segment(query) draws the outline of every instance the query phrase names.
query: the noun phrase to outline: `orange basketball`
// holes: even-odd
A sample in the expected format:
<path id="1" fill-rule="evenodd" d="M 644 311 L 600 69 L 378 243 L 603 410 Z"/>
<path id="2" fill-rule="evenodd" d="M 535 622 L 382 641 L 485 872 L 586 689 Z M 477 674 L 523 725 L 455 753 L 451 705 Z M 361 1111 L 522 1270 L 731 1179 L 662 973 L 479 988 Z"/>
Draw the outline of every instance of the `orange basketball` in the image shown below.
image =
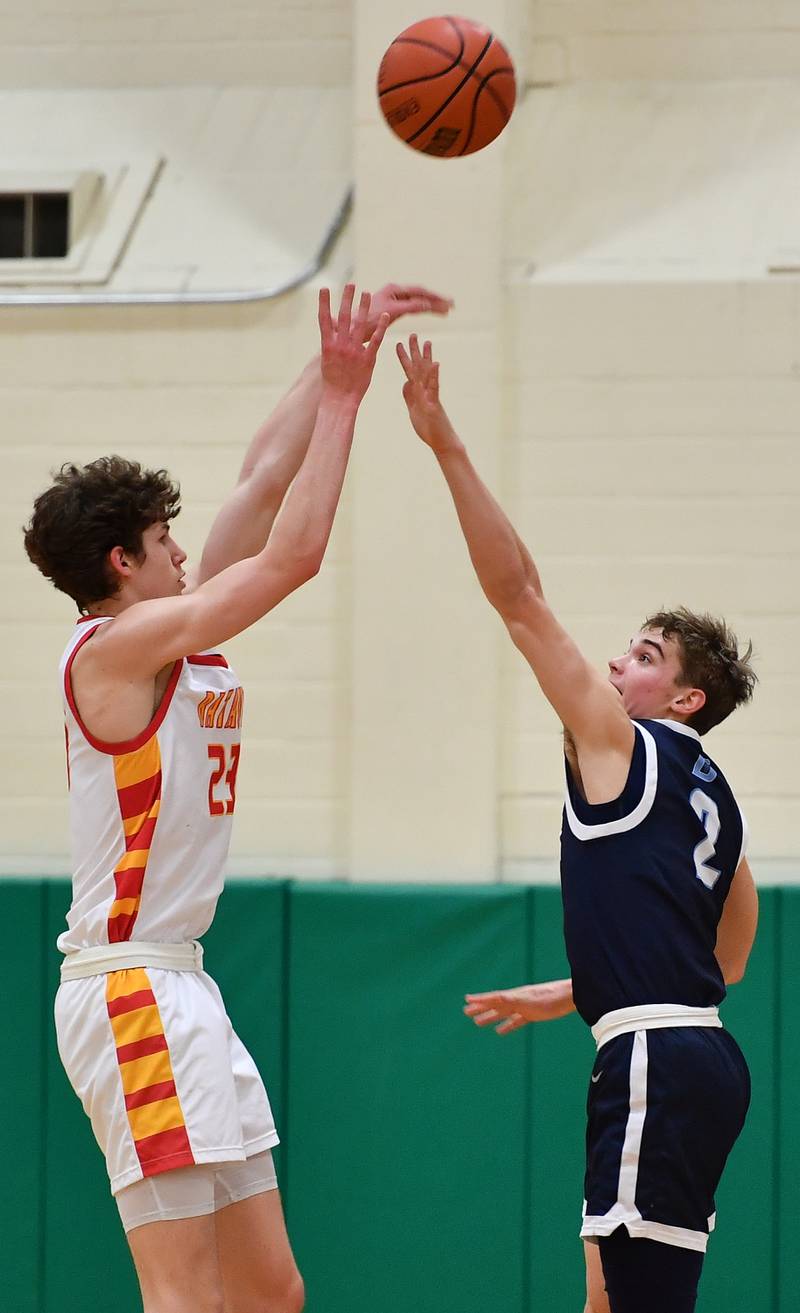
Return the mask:
<path id="1" fill-rule="evenodd" d="M 426 154 L 449 158 L 471 154 L 485 147 L 498 136 L 508 122 L 515 103 L 516 87 L 513 65 L 505 47 L 487 27 L 462 17 L 442 16 L 422 20 L 405 29 L 390 44 L 380 64 L 377 87 L 381 110 L 391 130 L 411 147 Z"/>

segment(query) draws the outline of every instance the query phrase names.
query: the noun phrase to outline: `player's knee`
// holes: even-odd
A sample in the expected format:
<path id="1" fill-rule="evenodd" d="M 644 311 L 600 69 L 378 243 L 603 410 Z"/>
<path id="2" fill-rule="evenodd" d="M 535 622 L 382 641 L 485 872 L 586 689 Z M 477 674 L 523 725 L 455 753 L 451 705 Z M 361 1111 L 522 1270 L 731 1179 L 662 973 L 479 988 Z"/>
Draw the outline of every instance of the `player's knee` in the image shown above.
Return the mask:
<path id="1" fill-rule="evenodd" d="M 305 1288 L 303 1280 L 298 1271 L 294 1279 L 290 1290 L 286 1313 L 302 1313 L 305 1305 Z"/>
<path id="2" fill-rule="evenodd" d="M 225 1313 L 302 1313 L 305 1303 L 305 1285 L 297 1270 L 279 1287 L 271 1286 L 269 1290 L 258 1292 L 254 1290 L 235 1298 L 226 1305 Z"/>
<path id="3" fill-rule="evenodd" d="M 189 1295 L 185 1289 L 161 1289 L 152 1298 L 143 1298 L 143 1313 L 226 1313 L 224 1294 L 219 1288 L 213 1286 L 204 1288 L 199 1287 Z"/>
<path id="4" fill-rule="evenodd" d="M 277 1300 L 270 1304 L 269 1313 L 302 1313 L 305 1303 L 305 1288 L 303 1279 L 296 1270 Z"/>

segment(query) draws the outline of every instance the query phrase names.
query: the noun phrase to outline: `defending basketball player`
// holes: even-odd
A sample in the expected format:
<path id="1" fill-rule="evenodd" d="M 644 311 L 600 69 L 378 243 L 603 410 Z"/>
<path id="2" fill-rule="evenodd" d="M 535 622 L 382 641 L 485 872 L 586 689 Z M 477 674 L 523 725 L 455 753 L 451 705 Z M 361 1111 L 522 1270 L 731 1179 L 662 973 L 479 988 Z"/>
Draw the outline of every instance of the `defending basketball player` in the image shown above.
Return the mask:
<path id="1" fill-rule="evenodd" d="M 467 997 L 466 1014 L 505 1033 L 576 1010 L 591 1027 L 599 1050 L 589 1086 L 585 1210 L 581 1235 L 599 1248 L 608 1305 L 597 1263 L 590 1256 L 587 1310 L 599 1313 L 692 1313 L 709 1232 L 714 1227 L 714 1193 L 727 1157 L 743 1125 L 751 1091 L 746 1062 L 717 1015 L 727 984 L 742 978 L 755 933 L 758 901 L 745 853 L 746 827 L 735 797 L 718 767 L 703 751 L 700 736 L 751 697 L 756 677 L 724 623 L 683 610 L 652 615 L 604 677 L 591 667 L 548 607 L 532 557 L 480 479 L 439 400 L 438 364 L 414 336 L 397 350 L 406 378 L 403 394 L 415 432 L 434 452 L 449 487 L 478 579 L 564 726 L 567 785 L 561 859 L 565 938 L 572 979 Z"/>
<path id="2" fill-rule="evenodd" d="M 304 1290 L 287 1239 L 271 1152 L 278 1140 L 268 1098 L 255 1064 L 230 1026 L 218 988 L 204 971 L 198 939 L 209 927 L 222 886 L 235 802 L 243 707 L 243 689 L 216 646 L 255 623 L 317 573 L 323 560 L 344 480 L 357 416 L 388 323 L 409 310 L 447 311 L 449 303 L 422 288 L 387 287 L 353 307 L 354 287 L 348 284 L 335 320 L 326 289 L 319 296 L 320 353 L 252 442 L 236 489 L 215 520 L 195 579 L 184 571 L 186 556 L 170 533 L 180 494 L 168 475 L 116 457 L 65 468 L 37 500 L 25 540 L 29 557 L 54 584 L 73 598 L 81 613 L 61 663 L 67 741 L 74 876 L 72 905 L 59 946 L 65 954 L 56 1005 L 56 1028 L 62 1061 L 101 1146 L 142 1289 L 145 1313 L 206 1313 L 255 1308 L 298 1313 Z"/>

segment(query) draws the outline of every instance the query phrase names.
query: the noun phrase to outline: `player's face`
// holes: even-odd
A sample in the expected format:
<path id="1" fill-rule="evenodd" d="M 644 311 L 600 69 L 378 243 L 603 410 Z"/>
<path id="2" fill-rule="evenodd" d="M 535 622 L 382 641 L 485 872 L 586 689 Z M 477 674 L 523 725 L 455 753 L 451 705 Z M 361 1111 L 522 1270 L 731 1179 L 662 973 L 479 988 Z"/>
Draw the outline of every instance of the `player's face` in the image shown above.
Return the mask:
<path id="1" fill-rule="evenodd" d="M 143 531 L 142 538 L 143 555 L 136 567 L 135 578 L 136 593 L 145 600 L 179 595 L 183 590 L 184 573 L 182 567 L 187 555 L 172 538 L 169 523 L 157 522 Z"/>
<path id="2" fill-rule="evenodd" d="M 628 652 L 609 662 L 610 681 L 621 694 L 626 711 L 633 718 L 664 718 L 671 715 L 674 702 L 681 692 L 681 672 L 680 651 L 674 638 L 665 639 L 660 630 L 642 630 L 631 642 Z"/>

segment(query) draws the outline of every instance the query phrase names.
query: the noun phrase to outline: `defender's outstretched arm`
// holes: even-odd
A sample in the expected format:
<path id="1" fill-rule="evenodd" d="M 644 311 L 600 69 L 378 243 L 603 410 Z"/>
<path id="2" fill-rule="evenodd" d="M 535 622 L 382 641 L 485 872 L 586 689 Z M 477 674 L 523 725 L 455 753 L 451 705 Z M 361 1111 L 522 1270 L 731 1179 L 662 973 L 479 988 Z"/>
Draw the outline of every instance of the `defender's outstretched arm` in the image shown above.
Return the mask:
<path id="1" fill-rule="evenodd" d="M 205 582 L 227 566 L 262 551 L 285 496 L 306 456 L 316 420 L 323 387 L 318 354 L 309 363 L 272 413 L 257 430 L 244 457 L 237 485 L 218 512 L 210 531 L 192 587 Z M 422 313 L 447 314 L 453 304 L 449 299 L 421 286 L 387 284 L 373 296 L 364 330 L 366 342 L 372 335 L 382 314 L 387 314 L 389 323 L 404 315 Z"/>
<path id="2" fill-rule="evenodd" d="M 578 746 L 595 747 L 619 753 L 629 760 L 635 733 L 616 690 L 589 663 L 548 607 L 534 561 L 504 512 L 478 476 L 439 399 L 439 364 L 433 360 L 430 341 L 420 350 L 416 335 L 410 336 L 408 349 L 398 343 L 397 352 L 407 380 L 403 392 L 414 430 L 435 454 L 449 487 L 476 574 L 487 598 L 503 619 L 514 642 L 530 664 L 542 690 Z"/>

